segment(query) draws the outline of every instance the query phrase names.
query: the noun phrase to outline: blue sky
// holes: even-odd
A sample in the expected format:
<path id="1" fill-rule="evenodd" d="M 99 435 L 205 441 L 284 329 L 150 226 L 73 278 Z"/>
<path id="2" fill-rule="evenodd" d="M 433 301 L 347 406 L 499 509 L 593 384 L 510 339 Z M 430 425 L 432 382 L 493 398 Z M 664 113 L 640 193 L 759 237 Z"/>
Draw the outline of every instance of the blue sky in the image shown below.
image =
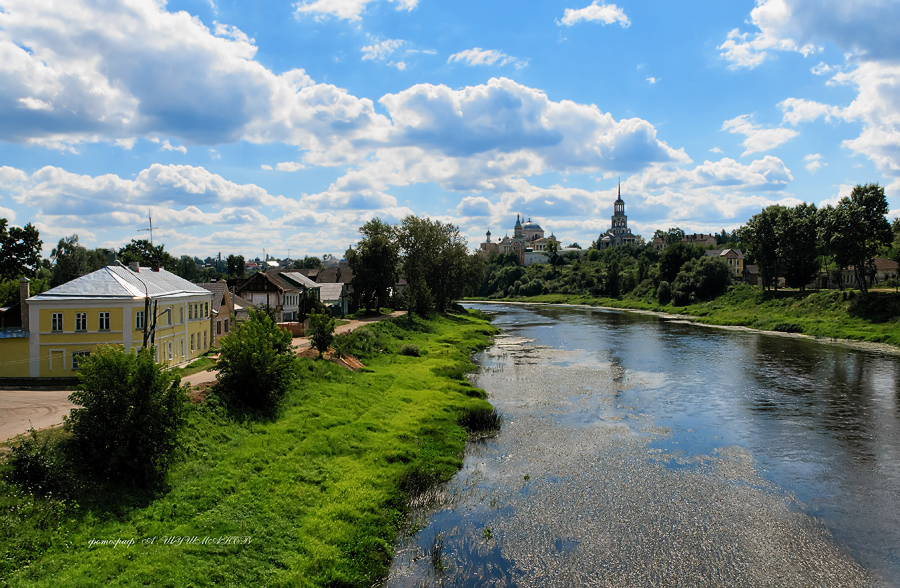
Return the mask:
<path id="1" fill-rule="evenodd" d="M 358 238 L 357 227 L 375 216 L 394 223 L 411 213 L 457 224 L 475 249 L 489 228 L 496 238 L 511 231 L 517 213 L 533 219 L 566 243 L 588 244 L 608 227 L 619 178 L 631 229 L 649 239 L 655 229 L 679 226 L 688 232 L 730 231 L 768 204 L 833 203 L 858 183 L 877 182 L 885 187 L 893 215 L 900 211 L 900 38 L 892 28 L 900 21 L 900 3 L 881 0 L 631 1 L 569 0 L 530 3 L 508 0 L 314 0 L 255 2 L 216 0 L 0 0 L 0 214 L 16 226 L 31 222 L 40 229 L 47 255 L 60 237 L 75 234 L 89 247 L 119 247 L 134 238 L 145 238 L 148 213 L 153 215 L 155 240 L 177 255 L 340 255 Z"/>

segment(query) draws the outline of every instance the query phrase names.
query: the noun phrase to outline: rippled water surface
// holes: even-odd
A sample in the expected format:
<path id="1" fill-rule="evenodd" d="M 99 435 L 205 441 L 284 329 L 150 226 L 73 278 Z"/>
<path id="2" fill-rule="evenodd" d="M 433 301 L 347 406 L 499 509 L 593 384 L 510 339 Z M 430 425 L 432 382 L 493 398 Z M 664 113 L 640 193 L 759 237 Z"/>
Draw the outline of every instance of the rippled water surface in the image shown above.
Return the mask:
<path id="1" fill-rule="evenodd" d="M 418 500 L 408 531 L 399 543 L 387 586 L 900 586 L 900 357 L 843 345 L 681 324 L 630 313 L 549 307 L 484 304 L 475 306 L 496 315 L 495 324 L 504 330 L 493 347 L 477 357 L 482 368 L 475 380 L 506 419 L 498 437 L 469 445 L 463 469 L 449 484 Z"/>

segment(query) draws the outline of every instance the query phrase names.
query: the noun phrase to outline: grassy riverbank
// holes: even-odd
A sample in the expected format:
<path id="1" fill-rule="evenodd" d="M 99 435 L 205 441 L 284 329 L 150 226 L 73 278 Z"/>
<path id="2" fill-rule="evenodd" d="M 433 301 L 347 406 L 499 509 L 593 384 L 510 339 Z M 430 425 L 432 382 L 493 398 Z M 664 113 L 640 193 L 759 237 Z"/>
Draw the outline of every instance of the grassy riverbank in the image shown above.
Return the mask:
<path id="1" fill-rule="evenodd" d="M 0 481 L 0 576 L 11 586 L 266 586 L 370 586 L 385 574 L 391 559 L 392 544 L 405 512 L 406 492 L 448 478 L 460 467 L 467 432 L 456 423 L 469 410 L 488 407 L 483 391 L 473 388 L 462 376 L 471 368 L 470 353 L 486 346 L 496 330 L 484 319 L 473 313 L 420 321 L 410 330 L 405 318 L 367 326 L 373 351 L 364 370 L 357 374 L 325 361 L 302 360 L 302 374 L 291 390 L 284 413 L 274 422 L 234 422 L 214 402 L 192 408 L 184 460 L 172 472 L 168 491 L 151 497 L 110 491 L 101 496 L 84 493 L 66 501 L 55 497 L 36 498 Z M 126 543 L 114 545 L 93 542 L 118 540 Z M 420 354 L 399 353 L 405 347 Z"/>
<path id="2" fill-rule="evenodd" d="M 731 287 L 727 293 L 713 300 L 685 306 L 661 305 L 651 300 L 633 297 L 611 298 L 553 294 L 505 299 L 511 301 L 559 304 L 580 304 L 627 309 L 634 309 L 682 315 L 687 319 L 706 324 L 749 327 L 759 330 L 802 333 L 813 336 L 883 343 L 900 346 L 900 294 L 892 292 L 870 292 L 867 296 L 851 290 L 828 290 L 804 292 L 791 291 L 765 292 L 760 288 L 741 284 Z"/>

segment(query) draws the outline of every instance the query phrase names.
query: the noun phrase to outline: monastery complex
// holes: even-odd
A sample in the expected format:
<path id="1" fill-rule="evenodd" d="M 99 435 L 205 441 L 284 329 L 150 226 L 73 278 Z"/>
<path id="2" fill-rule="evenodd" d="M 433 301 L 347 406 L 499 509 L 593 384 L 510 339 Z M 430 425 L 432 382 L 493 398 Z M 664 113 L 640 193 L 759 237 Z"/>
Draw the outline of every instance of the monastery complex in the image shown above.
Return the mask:
<path id="1" fill-rule="evenodd" d="M 495 255 L 513 253 L 518 258 L 520 265 L 527 266 L 537 263 L 544 263 L 548 261 L 552 242 L 560 253 L 574 252 L 580 255 L 586 253 L 586 249 L 570 248 L 563 248 L 553 233 L 547 238 L 543 228 L 529 218 L 524 224 L 518 214 L 512 236 L 507 235 L 493 243 L 490 230 L 486 231 L 486 241 L 480 244 L 479 251 L 484 257 L 489 258 Z M 597 245 L 599 249 L 628 244 L 637 244 L 639 240 L 628 228 L 624 202 L 621 197 L 621 186 L 619 186 L 618 196 L 614 204 L 614 213 L 611 219 L 611 227 L 598 238 Z"/>

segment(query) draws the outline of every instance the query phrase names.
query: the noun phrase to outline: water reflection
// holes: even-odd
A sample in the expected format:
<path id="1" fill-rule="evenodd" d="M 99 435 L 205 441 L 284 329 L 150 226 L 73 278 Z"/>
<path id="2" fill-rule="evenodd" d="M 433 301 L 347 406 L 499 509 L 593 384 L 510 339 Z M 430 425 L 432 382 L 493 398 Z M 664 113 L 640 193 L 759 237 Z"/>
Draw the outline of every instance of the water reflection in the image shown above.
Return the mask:
<path id="1" fill-rule="evenodd" d="M 469 449 L 464 468 L 431 505 L 418 512 L 420 532 L 400 545 L 389 585 L 620 585 L 671 584 L 692 576 L 695 585 L 855 585 L 900 585 L 900 466 L 900 362 L 893 356 L 800 339 L 706 328 L 629 313 L 544 307 L 487 306 L 504 332 L 497 345 L 479 358 L 484 368 L 476 379 L 508 420 L 498 439 Z M 438 574 L 433 564 L 434 539 L 441 535 L 443 570 Z M 846 551 L 872 573 L 864 578 Z"/>

